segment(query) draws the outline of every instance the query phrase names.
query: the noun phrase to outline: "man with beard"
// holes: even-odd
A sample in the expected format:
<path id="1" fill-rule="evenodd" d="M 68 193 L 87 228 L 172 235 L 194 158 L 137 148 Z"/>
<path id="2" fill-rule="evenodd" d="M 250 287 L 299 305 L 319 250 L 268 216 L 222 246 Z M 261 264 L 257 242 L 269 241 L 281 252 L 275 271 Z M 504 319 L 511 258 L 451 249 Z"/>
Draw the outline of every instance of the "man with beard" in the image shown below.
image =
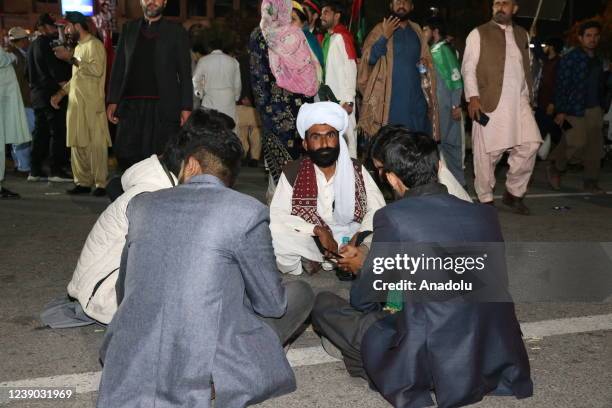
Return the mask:
<path id="1" fill-rule="evenodd" d="M 320 32 L 320 24 L 321 8 L 321 4 L 319 0 L 304 0 L 302 4 L 305 13 L 306 13 L 308 21 L 308 31 L 317 37 L 320 43 L 324 39 Z"/>
<path id="2" fill-rule="evenodd" d="M 462 114 L 461 103 L 463 83 L 460 71 L 460 64 L 454 51 L 447 42 L 445 25 L 442 19 L 438 17 L 431 17 L 425 23 L 423 30 L 426 39 L 431 46 L 431 51 L 433 59 L 437 81 L 437 97 L 440 115 L 440 143 L 439 148 L 447 166 L 457 180 L 462 186 L 466 186 L 463 165 Z"/>
<path id="3" fill-rule="evenodd" d="M 372 230 L 372 220 L 375 212 L 386 204 L 382 194 L 365 168 L 350 158 L 347 145 L 343 137 L 349 126 L 349 118 L 347 112 L 337 104 L 329 101 L 303 105 L 300 109 L 297 120 L 298 131 L 303 140 L 303 147 L 307 154 L 304 158 L 290 163 L 284 169 L 270 206 L 272 238 L 278 267 L 281 272 L 299 276 L 304 269 L 309 273 L 318 272 L 325 259 L 334 258 L 339 251 L 339 243 L 354 242 L 360 232 Z"/>
<path id="4" fill-rule="evenodd" d="M 331 90 L 336 98 L 349 115 L 349 125 L 345 134 L 351 158 L 357 158 L 357 136 L 355 131 L 356 121 L 354 107 L 356 92 L 357 66 L 357 53 L 352 34 L 343 23 L 345 16 L 344 7 L 334 0 L 323 3 L 321 19 L 321 27 L 325 34 L 322 45 L 324 60 L 324 82 Z"/>
<path id="5" fill-rule="evenodd" d="M 473 140 L 475 187 L 480 202 L 494 205 L 493 191 L 495 184 L 495 167 L 505 152 L 509 152 L 509 165 L 503 202 L 517 214 L 526 215 L 530 213 L 523 201 L 535 163 L 537 152 L 541 143 L 541 138 L 531 107 L 533 80 L 531 75 L 528 33 L 522 27 L 513 24 L 513 16 L 518 10 L 517 0 L 494 0 L 493 5 L 493 19 L 472 31 L 467 38 L 462 70 L 465 86 L 465 95 L 469 103 L 469 115 L 474 122 L 472 135 Z"/>
<path id="6" fill-rule="evenodd" d="M 391 16 L 387 17 L 372 30 L 365 40 L 358 75 L 358 87 L 364 98 L 359 124 L 366 134 L 373 137 L 381 127 L 387 124 L 402 125 L 412 130 L 431 134 L 438 141 L 436 84 L 430 49 L 419 25 L 409 20 L 409 15 L 414 7 L 412 0 L 392 0 L 390 4 Z M 421 62 L 426 67 L 431 84 L 425 97 L 418 66 Z"/>
<path id="7" fill-rule="evenodd" d="M 162 14 L 166 4 L 166 0 L 141 0 L 144 18 L 126 23 L 123 27 L 109 85 L 107 116 L 109 121 L 118 125 L 114 148 L 120 168 L 124 170 L 133 164 L 155 154 L 161 154 L 169 137 L 177 132 L 188 118 L 193 106 L 193 89 L 191 77 L 191 63 L 188 34 L 180 24 L 163 19 Z"/>
<path id="8" fill-rule="evenodd" d="M 562 128 L 567 121 L 571 127 L 564 134 L 559 145 L 551 154 L 548 176 L 551 187 L 556 190 L 560 189 L 561 177 L 566 170 L 569 161 L 580 157 L 584 165 L 584 191 L 594 194 L 605 194 L 604 190 L 599 187 L 598 182 L 601 166 L 601 160 L 604 155 L 602 134 L 603 114 L 606 106 L 604 61 L 596 52 L 601 38 L 602 26 L 598 21 L 587 21 L 580 26 L 578 34 L 580 45 L 562 58 L 559 63 L 557 82 L 554 93 L 556 114 L 554 122 Z"/>
<path id="9" fill-rule="evenodd" d="M 93 196 L 105 196 L 108 171 L 108 147 L 110 143 L 108 124 L 105 114 L 104 92 L 106 72 L 106 52 L 101 41 L 89 33 L 87 18 L 79 12 L 67 12 L 65 31 L 70 41 L 76 45 L 73 51 L 61 46 L 54 49 L 57 58 L 71 63 L 73 67 L 72 78 L 56 93 L 51 98 L 50 103 L 55 109 L 59 109 L 61 100 L 68 95 L 67 128 L 67 144 L 71 149 L 71 164 L 75 187 L 67 191 L 68 194 L 88 194 L 94 187 Z"/>
<path id="10" fill-rule="evenodd" d="M 32 135 L 31 170 L 27 181 L 42 181 L 47 180 L 47 175 L 43 170 L 43 164 L 49 153 L 49 148 L 51 144 L 49 181 L 60 182 L 72 182 L 72 177 L 66 173 L 64 169 L 68 164 L 68 157 L 66 145 L 66 116 L 67 102 L 62 103 L 59 111 L 50 106 L 50 98 L 56 92 L 71 78 L 71 68 L 69 64 L 56 58 L 52 49 L 52 42 L 58 38 L 58 30 L 55 25 L 55 21 L 48 13 L 40 15 L 36 25 L 41 34 L 31 45 L 28 51 L 28 72 L 31 91 L 31 99 L 35 117 L 35 127 Z"/>
<path id="11" fill-rule="evenodd" d="M 428 135 L 410 132 L 403 128 L 390 130 L 395 133 L 382 149 L 382 163 L 385 177 L 399 199 L 375 213 L 372 246 L 364 265 L 352 283 L 349 302 L 331 292 L 319 292 L 312 313 L 313 328 L 340 349 L 347 371 L 351 376 L 362 377 L 394 407 L 419 408 L 433 405 L 432 390 L 438 407 L 460 407 L 480 401 L 488 393 L 528 398 L 533 392 L 529 363 L 512 301 L 508 293 L 502 232 L 495 209 L 485 205 L 470 203 L 451 196 L 438 180 L 438 154 L 436 144 Z M 397 266 L 402 272 L 396 274 L 393 260 L 405 256 L 419 258 L 453 256 L 480 253 L 475 244 L 488 242 L 486 275 L 493 275 L 496 279 L 483 291 L 476 290 L 478 298 L 459 292 L 442 293 L 420 290 L 418 282 L 449 280 L 449 273 L 434 266 L 415 269 Z M 392 313 L 382 308 L 389 292 L 382 284 L 396 282 L 395 278 L 409 279 L 418 286 L 414 289 L 401 291 L 399 301 L 405 305 L 400 312 Z M 464 279 L 477 278 L 466 273 Z"/>

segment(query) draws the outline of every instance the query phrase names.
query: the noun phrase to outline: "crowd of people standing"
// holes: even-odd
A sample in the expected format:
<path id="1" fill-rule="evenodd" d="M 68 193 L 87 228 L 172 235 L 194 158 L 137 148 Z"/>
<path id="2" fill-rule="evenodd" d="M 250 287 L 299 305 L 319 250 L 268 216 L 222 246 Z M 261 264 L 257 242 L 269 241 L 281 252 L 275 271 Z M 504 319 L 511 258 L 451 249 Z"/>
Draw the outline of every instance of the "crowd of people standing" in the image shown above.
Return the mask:
<path id="1" fill-rule="evenodd" d="M 506 153 L 509 167 L 502 203 L 521 216 L 531 213 L 524 200 L 542 142 L 541 130 L 561 134 L 547 170 L 551 187 L 557 188 L 569 161 L 579 158 L 585 166 L 585 190 L 601 194 L 597 181 L 603 152 L 602 115 L 606 108 L 606 69 L 596 53 L 602 26 L 587 21 L 579 30 L 580 45 L 559 59 L 560 45 L 551 40 L 540 54 L 542 68 L 534 77 L 530 45 L 539 41 L 512 20 L 519 9 L 516 0 L 492 0 L 492 19 L 470 31 L 462 59 L 447 38 L 445 23 L 435 16 L 421 25 L 411 20 L 412 0 L 390 0 L 390 16 L 375 26 L 359 48 L 346 25 L 346 9 L 336 0 L 262 0 L 261 21 L 248 40 L 248 64 L 241 63 L 215 40 L 198 60 L 187 30 L 163 17 L 164 0 L 140 0 L 144 17 L 124 24 L 107 84 L 107 50 L 80 12 L 68 12 L 58 21 L 44 13 L 36 25 L 40 35 L 28 48 L 27 32 L 17 27 L 10 32 L 12 49 L 0 53 L 2 91 L 2 146 L 11 142 L 18 170 L 29 172 L 28 180 L 73 181 L 69 194 L 109 195 L 113 201 L 100 216 L 87 239 L 65 297 L 46 306 L 41 320 L 52 327 L 71 327 L 97 322 L 108 325 L 100 356 L 104 365 L 97 406 L 102 407 L 209 405 L 213 398 L 220 407 L 243 407 L 295 390 L 295 377 L 283 352 L 309 318 L 323 342 L 338 347 L 349 374 L 362 378 L 394 406 L 416 408 L 432 405 L 432 389 L 440 406 L 462 406 L 479 401 L 489 393 L 526 398 L 533 394 L 529 363 L 512 302 L 504 287 L 499 302 L 415 302 L 407 295 L 388 289 L 384 299 L 373 299 L 372 263 L 382 243 L 504 243 L 493 196 L 496 165 Z M 258 161 L 261 149 L 269 179 L 269 207 L 232 189 L 248 151 Z M 322 273 L 334 270 L 340 280 L 352 281 L 349 300 L 324 292 L 316 295 L 307 282 L 283 276 Z M 467 193 L 464 166 L 464 97 L 471 121 L 477 205 Z M 116 127 L 113 149 L 122 177 L 108 181 L 109 122 Z M 387 203 L 379 187 L 384 182 L 395 197 Z M 1 187 L 2 198 L 15 198 L 19 195 Z M 57 41 L 58 25 L 68 41 Z M 32 134 L 31 155 L 23 151 Z M 536 117 L 533 107 L 536 94 L 539 104 Z"/>

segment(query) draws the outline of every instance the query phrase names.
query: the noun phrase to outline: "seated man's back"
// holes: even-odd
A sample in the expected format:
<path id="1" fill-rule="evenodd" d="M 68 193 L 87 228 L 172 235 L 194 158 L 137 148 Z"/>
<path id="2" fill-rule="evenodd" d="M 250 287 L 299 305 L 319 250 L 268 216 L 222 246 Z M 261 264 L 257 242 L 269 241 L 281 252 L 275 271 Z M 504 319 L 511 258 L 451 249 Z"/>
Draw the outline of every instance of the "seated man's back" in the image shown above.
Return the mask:
<path id="1" fill-rule="evenodd" d="M 230 130 L 211 127 L 203 119 L 204 111 L 195 111 L 177 137 L 177 144 L 185 154 L 178 187 L 145 194 L 132 198 L 127 211 L 129 226 L 116 288 L 119 307 L 108 328 L 101 352 L 104 368 L 100 385 L 98 407 L 128 408 L 135 407 L 209 407 L 213 389 L 218 407 L 242 407 L 293 391 L 295 387 L 295 379 L 281 344 L 307 317 L 287 312 L 288 298 L 292 290 L 300 295 L 300 289 L 281 285 L 280 274 L 276 268 L 271 240 L 267 207 L 250 197 L 230 189 L 237 176 L 243 151 L 239 139 Z M 300 303 L 307 314 L 312 306 L 312 292 L 308 286 L 301 293 L 306 300 Z M 292 322 L 283 321 L 289 315 Z"/>

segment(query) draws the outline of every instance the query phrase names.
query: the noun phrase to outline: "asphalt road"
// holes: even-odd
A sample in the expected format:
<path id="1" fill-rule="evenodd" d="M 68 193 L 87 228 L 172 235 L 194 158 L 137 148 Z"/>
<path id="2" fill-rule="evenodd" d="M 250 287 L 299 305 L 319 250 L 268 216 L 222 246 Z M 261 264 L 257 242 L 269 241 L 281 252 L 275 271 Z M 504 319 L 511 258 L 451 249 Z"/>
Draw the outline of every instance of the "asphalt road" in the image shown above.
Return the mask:
<path id="1" fill-rule="evenodd" d="M 66 196 L 63 192 L 68 186 L 59 184 L 30 183 L 9 173 L 6 182 L 7 187 L 22 194 L 22 200 L 0 201 L 0 353 L 0 386 L 60 386 L 76 387 L 77 397 L 66 401 L 25 401 L 9 403 L 10 407 L 71 407 L 86 408 L 95 406 L 97 377 L 100 368 L 96 354 L 105 331 L 100 325 L 74 329 L 56 330 L 41 327 L 37 317 L 45 303 L 64 293 L 85 238 L 98 215 L 108 205 L 105 199 Z M 535 387 L 535 397 L 521 401 L 505 398 L 487 398 L 475 407 L 612 408 L 612 302 L 585 302 L 581 303 L 517 303 L 517 313 L 524 328 Z M 579 174 L 569 174 L 564 180 L 564 190 L 560 193 L 549 191 L 544 180 L 544 166 L 539 164 L 530 191 L 535 196 L 526 200 L 534 215 L 527 217 L 516 216 L 498 205 L 506 240 L 517 242 L 612 242 L 612 195 L 597 197 L 581 194 Z M 298 382 L 298 390 L 292 394 L 263 403 L 261 407 L 332 407 L 369 408 L 390 406 L 362 381 L 348 377 L 341 362 L 332 359 L 322 351 L 316 334 L 308 329 L 293 345 L 289 354 Z M 245 169 L 236 188 L 263 200 L 267 180 L 261 170 Z M 330 290 L 346 296 L 348 287 L 330 275 L 322 274 L 306 278 L 317 291 Z M 612 170 L 606 168 L 600 185 L 612 193 Z M 569 207 L 561 212 L 553 207 Z M 504 192 L 500 183 L 497 193 Z"/>

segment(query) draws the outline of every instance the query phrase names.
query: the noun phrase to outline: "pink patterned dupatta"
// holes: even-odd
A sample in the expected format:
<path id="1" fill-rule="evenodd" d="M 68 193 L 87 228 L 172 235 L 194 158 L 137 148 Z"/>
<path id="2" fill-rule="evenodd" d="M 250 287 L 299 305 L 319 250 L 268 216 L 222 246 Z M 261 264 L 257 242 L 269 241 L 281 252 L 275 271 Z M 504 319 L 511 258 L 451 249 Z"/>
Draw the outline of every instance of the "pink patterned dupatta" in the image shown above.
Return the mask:
<path id="1" fill-rule="evenodd" d="M 264 37 L 268 46 L 270 67 L 278 86 L 291 92 L 308 96 L 314 96 L 318 90 L 318 84 L 315 65 L 312 60 L 310 49 L 304 34 L 300 28 L 291 25 L 291 18 L 292 4 L 291 0 L 263 0 L 261 8 L 262 16 L 260 26 Z"/>

